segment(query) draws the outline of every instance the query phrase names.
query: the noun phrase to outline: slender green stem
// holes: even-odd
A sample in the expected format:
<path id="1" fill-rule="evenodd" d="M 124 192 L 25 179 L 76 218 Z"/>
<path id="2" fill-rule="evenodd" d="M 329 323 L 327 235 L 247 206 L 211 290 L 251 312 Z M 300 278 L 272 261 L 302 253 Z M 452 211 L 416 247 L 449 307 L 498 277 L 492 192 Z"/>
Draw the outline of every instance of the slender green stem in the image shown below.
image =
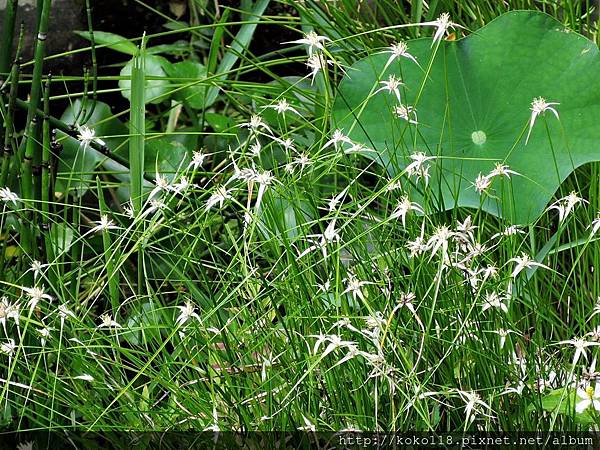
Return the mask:
<path id="1" fill-rule="evenodd" d="M 9 72 L 12 55 L 13 41 L 14 37 L 16 16 L 18 5 L 18 0 L 7 0 L 3 26 L 0 41 L 0 85 L 2 85 L 3 76 Z"/>
<path id="2" fill-rule="evenodd" d="M 10 88 L 8 107 L 4 113 L 4 139 L 2 163 L 0 171 L 0 186 L 5 186 L 7 183 L 9 173 L 10 161 L 16 150 L 16 147 L 14 139 L 14 127 L 13 120 L 18 91 L 18 82 L 20 71 L 19 61 L 16 61 L 13 65 L 11 72 L 10 79 L 11 83 Z"/>
<path id="3" fill-rule="evenodd" d="M 129 153 L 131 184 L 131 198 L 134 209 L 138 213 L 141 211 L 143 202 L 143 187 L 145 123 L 145 54 L 144 43 L 142 43 L 139 51 L 134 60 L 131 76 L 130 130 L 129 147 Z"/>
<path id="4" fill-rule="evenodd" d="M 102 233 L 103 246 L 106 269 L 106 273 L 108 281 L 109 295 L 110 303 L 112 307 L 113 311 L 117 311 L 120 305 L 119 296 L 119 274 L 118 270 L 115 270 L 115 261 L 118 261 L 121 253 L 112 251 L 112 240 L 109 231 L 105 229 Z M 99 178 L 96 179 L 99 209 L 101 215 L 108 215 L 108 209 L 105 202 L 101 183 Z"/>
<path id="5" fill-rule="evenodd" d="M 89 36 L 91 49 L 91 58 L 92 68 L 91 72 L 92 82 L 92 104 L 89 109 L 87 117 L 83 120 L 85 124 L 93 114 L 96 106 L 97 100 L 97 81 L 98 83 L 97 65 L 96 48 L 93 29 L 92 24 L 92 15 L 90 3 L 90 0 L 85 0 L 86 8 L 86 12 Z"/>
<path id="6" fill-rule="evenodd" d="M 131 200 L 134 211 L 138 214 L 141 213 L 143 205 L 143 185 L 145 138 L 145 40 L 143 40 L 137 55 L 135 56 L 131 76 L 130 126 L 129 151 L 131 190 Z M 141 293 L 143 288 L 143 258 L 144 250 L 142 246 L 138 253 L 138 293 Z"/>
<path id="7" fill-rule="evenodd" d="M 18 164 L 15 172 L 21 172 L 21 190 L 24 199 L 31 200 L 35 199 L 32 167 L 36 151 L 39 146 L 36 137 L 36 133 L 39 129 L 35 112 L 40 103 L 43 65 L 51 4 L 51 0 L 44 0 L 37 3 L 42 6 L 39 15 L 39 23 L 34 55 L 35 61 L 29 100 L 29 106 L 26 123 L 25 146 L 24 156 L 22 154 L 18 155 L 17 161 L 24 157 L 22 171 Z M 35 237 L 32 225 L 34 211 L 30 210 L 26 213 L 29 220 L 23 222 L 21 232 L 21 247 L 33 260 L 35 248 Z M 22 153 L 21 148 L 18 152 Z"/>

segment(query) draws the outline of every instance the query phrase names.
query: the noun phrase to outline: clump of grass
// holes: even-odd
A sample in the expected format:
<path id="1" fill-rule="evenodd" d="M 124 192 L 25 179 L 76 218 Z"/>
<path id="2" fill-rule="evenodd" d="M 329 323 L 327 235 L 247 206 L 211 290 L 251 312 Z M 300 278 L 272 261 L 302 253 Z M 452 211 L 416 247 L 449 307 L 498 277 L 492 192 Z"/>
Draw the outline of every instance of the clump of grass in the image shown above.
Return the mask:
<path id="1" fill-rule="evenodd" d="M 3 369 L 0 403 L 6 429 L 77 428 L 85 430 L 408 430 L 427 431 L 587 429 L 596 419 L 590 409 L 576 411 L 585 399 L 572 395 L 595 381 L 600 287 L 596 268 L 600 257 L 595 242 L 600 226 L 597 165 L 575 172 L 563 187 L 579 192 L 557 200 L 535 223 L 522 228 L 473 208 L 423 214 L 424 205 L 435 206 L 435 196 L 428 189 L 428 166 L 436 162 L 414 152 L 411 166 L 392 180 L 371 161 L 359 155 L 369 144 L 353 141 L 329 123 L 335 87 L 352 62 L 372 48 L 384 48 L 391 33 L 425 33 L 419 27 L 356 34 L 345 1 L 340 9 L 327 11 L 320 3 L 296 4 L 306 25 L 314 26 L 314 33 L 298 37 L 309 52 L 270 59 L 253 57 L 245 45 L 233 45 L 220 70 L 203 79 L 211 107 L 197 112 L 186 98 L 176 97 L 154 118 L 143 94 L 145 72 L 137 65 L 133 75 L 127 157 L 104 142 L 120 136 L 94 134 L 102 123 L 80 123 L 76 133 L 59 120 L 46 117 L 43 142 L 44 162 L 61 137 L 50 141 L 49 125 L 62 127 L 65 146 L 78 134 L 77 150 L 86 153 L 97 149 L 106 157 L 92 166 L 97 183 L 82 196 L 72 191 L 70 182 L 90 180 L 85 170 L 47 174 L 49 184 L 68 179 L 62 198 L 45 194 L 40 199 L 9 186 L 0 186 L 0 249 L 8 260 L 0 277 L 0 364 Z M 161 124 L 168 123 L 169 136 L 200 135 L 204 145 L 187 152 L 168 169 L 158 168 L 165 153 L 154 154 L 155 177 L 149 177 L 146 158 L 153 140 L 164 137 Z M 38 255 L 16 245 L 25 230 L 36 230 L 32 217 L 41 215 L 46 246 Z M 455 21 L 471 28 L 479 19 L 466 2 L 452 2 Z M 279 65 L 310 62 L 305 76 L 280 76 L 272 71 Z M 432 18 L 422 2 L 415 2 L 407 22 Z M 422 205 L 415 202 L 402 189 L 409 182 L 423 190 Z M 257 69 L 273 79 L 268 84 L 238 78 Z M 395 2 L 383 2 L 377 11 L 389 20 L 396 12 Z M 561 408 L 548 410 L 545 397 L 559 391 Z M 174 92 L 194 85 L 173 77 Z M 485 20 L 501 11 L 486 1 Z M 211 45 L 206 62 L 214 68 L 216 46 Z M 277 18 L 292 28 L 296 18 Z M 246 23 L 241 38 L 253 29 Z M 48 90 L 43 107 L 49 112 Z M 211 132 L 198 125 L 207 121 Z"/>

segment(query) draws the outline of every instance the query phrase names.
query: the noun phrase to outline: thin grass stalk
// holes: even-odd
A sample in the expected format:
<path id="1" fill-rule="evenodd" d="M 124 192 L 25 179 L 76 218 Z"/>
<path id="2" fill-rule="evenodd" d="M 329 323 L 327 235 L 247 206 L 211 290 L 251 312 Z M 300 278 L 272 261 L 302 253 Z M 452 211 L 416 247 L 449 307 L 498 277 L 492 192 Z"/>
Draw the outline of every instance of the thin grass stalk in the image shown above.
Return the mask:
<path id="1" fill-rule="evenodd" d="M 230 48 L 223 58 L 217 69 L 217 74 L 223 74 L 214 81 L 218 84 L 209 89 L 205 102 L 206 107 L 211 105 L 216 100 L 220 90 L 219 82 L 223 81 L 227 78 L 227 74 L 238 60 L 240 54 L 249 46 L 259 21 L 271 0 L 258 0 L 251 11 L 247 16 L 253 23 L 246 23 L 241 26 L 232 43 Z"/>
<path id="2" fill-rule="evenodd" d="M 131 75 L 130 127 L 129 150 L 131 189 L 131 202 L 135 213 L 140 214 L 143 206 L 143 183 L 145 142 L 144 144 L 145 129 L 145 39 L 143 39 L 138 52 L 135 57 Z M 140 248 L 138 255 L 138 264 L 137 268 L 138 278 L 138 293 L 142 293 L 143 279 L 143 248 Z"/>
<path id="3" fill-rule="evenodd" d="M 79 125 L 85 124 L 87 115 L 88 90 L 88 75 L 89 71 L 87 67 L 83 67 L 83 88 L 81 105 L 73 119 L 73 124 L 81 124 Z"/>
<path id="4" fill-rule="evenodd" d="M 131 76 L 130 128 L 129 153 L 131 184 L 131 198 L 134 209 L 138 214 L 142 209 L 143 199 L 144 147 L 145 123 L 145 66 L 144 62 L 145 54 L 145 44 L 143 41 L 139 51 L 134 60 Z"/>
<path id="5" fill-rule="evenodd" d="M 97 100 L 97 68 L 96 49 L 94 36 L 92 24 L 92 18 L 91 11 L 90 0 L 86 0 L 86 12 L 91 51 L 91 59 L 92 67 L 91 71 L 92 81 L 92 104 L 89 110 L 87 115 L 84 119 L 84 123 L 88 121 L 92 116 L 94 112 L 96 106 Z"/>
<path id="6" fill-rule="evenodd" d="M 71 282 L 69 288 L 71 299 L 77 299 L 79 290 L 79 283 L 81 279 L 81 270 L 80 259 L 81 259 L 83 243 L 81 239 L 75 239 L 71 247 L 70 261 L 71 277 Z M 78 236 L 81 236 L 81 229 L 80 225 L 81 221 L 81 198 L 79 198 L 79 203 L 73 205 L 71 209 L 72 217 L 72 226 Z"/>
<path id="7" fill-rule="evenodd" d="M 225 26 L 222 24 L 227 22 L 230 14 L 230 9 L 225 9 L 215 27 L 211 42 L 208 57 L 206 76 L 210 78 L 217 69 L 218 56 L 222 45 L 223 35 L 225 31 Z M 202 109 L 199 127 L 200 130 L 204 129 L 206 108 Z M 204 98 L 207 98 L 209 90 L 209 85 L 206 83 L 204 91 Z"/>
<path id="8" fill-rule="evenodd" d="M 115 263 L 119 258 L 113 251 L 112 240 L 109 231 L 102 231 L 103 249 L 106 267 L 106 273 L 108 281 L 109 298 L 113 311 L 117 311 L 120 305 L 119 298 L 119 285 L 120 283 L 118 270 L 115 270 Z M 101 216 L 107 215 L 109 211 L 106 205 L 101 184 L 99 179 L 97 176 L 96 181 L 99 208 Z"/>

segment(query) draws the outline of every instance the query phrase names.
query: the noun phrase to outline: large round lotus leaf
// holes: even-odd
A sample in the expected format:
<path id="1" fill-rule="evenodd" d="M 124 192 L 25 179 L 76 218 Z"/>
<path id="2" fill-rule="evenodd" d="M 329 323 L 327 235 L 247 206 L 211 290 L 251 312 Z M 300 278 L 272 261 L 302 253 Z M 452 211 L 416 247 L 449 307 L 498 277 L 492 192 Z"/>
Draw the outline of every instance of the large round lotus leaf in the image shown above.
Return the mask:
<path id="1" fill-rule="evenodd" d="M 596 45 L 542 13 L 520 11 L 505 14 L 463 39 L 456 41 L 442 41 L 436 52 L 430 38 L 408 41 L 408 51 L 418 60 L 419 66 L 406 57 L 397 59 L 383 72 L 390 53 L 379 53 L 365 58 L 347 70 L 334 106 L 333 123 L 354 141 L 375 150 L 364 154 L 384 165 L 390 175 L 398 174 L 411 161 L 408 155 L 420 151 L 437 158 L 431 161 L 429 185 L 406 178 L 405 189 L 418 201 L 424 189 L 428 189 L 428 209 L 448 209 L 456 206 L 479 207 L 518 223 L 528 223 L 539 216 L 563 180 L 577 167 L 588 162 L 600 160 L 600 59 Z M 396 96 L 385 91 L 374 94 L 391 73 L 404 81 L 400 89 L 402 103 L 416 107 L 418 126 L 394 116 L 393 110 L 398 104 Z M 495 177 L 486 195 L 481 196 L 472 185 L 478 175 L 490 173 L 497 161 L 522 174 L 513 178 Z M 543 97 L 549 102 L 558 102 L 559 121 L 550 110 L 538 116 L 526 146 L 531 103 L 535 97 Z"/>

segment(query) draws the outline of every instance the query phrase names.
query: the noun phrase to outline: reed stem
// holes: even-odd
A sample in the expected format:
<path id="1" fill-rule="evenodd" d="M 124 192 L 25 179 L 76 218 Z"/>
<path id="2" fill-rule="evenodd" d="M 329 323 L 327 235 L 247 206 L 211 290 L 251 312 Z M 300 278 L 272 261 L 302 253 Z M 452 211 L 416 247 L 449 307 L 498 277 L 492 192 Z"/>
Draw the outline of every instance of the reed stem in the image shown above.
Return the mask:
<path id="1" fill-rule="evenodd" d="M 3 26 L 0 39 L 0 85 L 1 85 L 5 75 L 7 75 L 11 65 L 12 52 L 15 27 L 16 15 L 18 7 L 18 0 L 8 0 L 6 4 L 5 14 Z"/>
<path id="2" fill-rule="evenodd" d="M 15 154 L 16 148 L 14 137 L 14 114 L 18 91 L 18 85 L 20 70 L 20 66 L 19 61 L 15 61 L 12 67 L 10 78 L 10 88 L 8 106 L 4 114 L 4 139 L 2 161 L 0 172 L 0 188 L 7 185 L 10 163 L 12 156 Z"/>

